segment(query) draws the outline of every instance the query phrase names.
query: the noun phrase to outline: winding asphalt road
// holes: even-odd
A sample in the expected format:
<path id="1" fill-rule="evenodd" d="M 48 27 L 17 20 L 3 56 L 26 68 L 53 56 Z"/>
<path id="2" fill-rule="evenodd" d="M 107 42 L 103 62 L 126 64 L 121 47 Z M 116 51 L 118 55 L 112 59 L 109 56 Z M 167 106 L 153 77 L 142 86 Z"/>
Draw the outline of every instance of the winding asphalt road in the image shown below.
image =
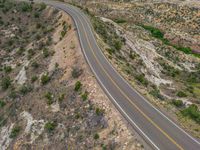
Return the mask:
<path id="1" fill-rule="evenodd" d="M 62 10 L 69 14 L 73 19 L 75 23 L 77 30 L 83 53 L 90 67 L 98 81 L 101 86 L 110 99 L 115 105 L 117 108 L 135 129 L 153 149 L 170 150 L 184 149 L 187 150 L 200 150 L 200 143 L 196 139 L 191 136 L 178 126 L 170 119 L 151 104 L 142 96 L 127 83 L 112 66 L 105 57 L 101 50 L 98 46 L 94 36 L 92 27 L 88 18 L 83 12 L 74 6 L 68 5 L 58 2 L 47 0 L 42 1 L 54 7 Z"/>

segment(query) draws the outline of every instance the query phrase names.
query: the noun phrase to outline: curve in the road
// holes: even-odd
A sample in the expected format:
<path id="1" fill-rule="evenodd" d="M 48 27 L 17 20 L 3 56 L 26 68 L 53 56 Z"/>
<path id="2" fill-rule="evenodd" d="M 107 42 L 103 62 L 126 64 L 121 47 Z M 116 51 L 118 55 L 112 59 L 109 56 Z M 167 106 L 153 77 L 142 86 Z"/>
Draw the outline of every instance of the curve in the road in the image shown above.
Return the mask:
<path id="1" fill-rule="evenodd" d="M 106 93 L 111 99 L 115 104 L 120 111 L 144 138 L 146 140 L 156 149 L 172 150 L 177 149 L 200 150 L 200 143 L 195 139 L 178 126 L 170 119 L 151 104 L 143 97 L 137 92 L 121 77 L 107 60 L 101 51 L 97 44 L 90 25 L 89 20 L 80 10 L 72 6 L 66 5 L 62 3 L 53 1 L 44 1 L 47 3 L 68 13 L 73 19 L 76 25 L 78 31 L 79 39 L 85 57 L 89 65 L 96 77 L 98 81 Z"/>

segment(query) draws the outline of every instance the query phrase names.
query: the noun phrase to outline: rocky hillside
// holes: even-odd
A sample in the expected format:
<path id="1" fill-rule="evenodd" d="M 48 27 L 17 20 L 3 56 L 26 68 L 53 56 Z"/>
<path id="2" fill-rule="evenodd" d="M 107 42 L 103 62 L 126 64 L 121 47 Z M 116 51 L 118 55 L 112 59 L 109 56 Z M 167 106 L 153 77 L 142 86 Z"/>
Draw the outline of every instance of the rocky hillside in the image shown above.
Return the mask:
<path id="1" fill-rule="evenodd" d="M 135 133 L 129 130 L 125 122 L 98 85 L 94 77 L 88 68 L 81 51 L 74 26 L 70 17 L 63 12 L 46 6 L 45 4 L 32 4 L 24 2 L 15 2 L 12 0 L 0 0 L 0 150 L 13 149 L 91 149 L 143 149 L 143 145 L 138 140 Z"/>

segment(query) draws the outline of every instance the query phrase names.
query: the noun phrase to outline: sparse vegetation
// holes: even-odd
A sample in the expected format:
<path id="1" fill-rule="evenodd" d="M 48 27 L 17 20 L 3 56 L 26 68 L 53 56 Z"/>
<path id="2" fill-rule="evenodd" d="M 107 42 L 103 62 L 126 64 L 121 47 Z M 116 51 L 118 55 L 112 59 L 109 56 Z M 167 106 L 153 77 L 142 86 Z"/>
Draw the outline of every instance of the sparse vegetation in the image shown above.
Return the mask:
<path id="1" fill-rule="evenodd" d="M 44 58 L 48 57 L 50 54 L 48 49 L 46 48 L 44 49 L 43 50 L 43 54 Z"/>
<path id="2" fill-rule="evenodd" d="M 20 126 L 17 126 L 13 127 L 13 128 L 11 132 L 9 137 L 12 138 L 16 138 L 18 135 L 21 129 Z"/>
<path id="3" fill-rule="evenodd" d="M 30 85 L 25 85 L 25 84 L 21 86 L 19 90 L 22 95 L 26 95 L 28 93 L 32 91 L 32 86 Z"/>
<path id="4" fill-rule="evenodd" d="M 127 21 L 126 20 L 121 18 L 118 18 L 113 21 L 120 24 L 121 23 L 126 23 Z"/>
<path id="5" fill-rule="evenodd" d="M 99 134 L 97 132 L 94 136 L 95 141 L 96 140 L 99 139 Z"/>
<path id="6" fill-rule="evenodd" d="M 188 117 L 194 120 L 195 121 L 199 124 L 200 124 L 200 111 L 199 111 L 197 106 L 194 104 L 191 105 L 187 108 L 183 109 L 181 112 L 183 116 Z"/>
<path id="7" fill-rule="evenodd" d="M 95 111 L 96 113 L 96 115 L 101 116 L 99 115 L 103 115 L 104 112 L 102 108 L 101 110 L 98 106 Z"/>
<path id="8" fill-rule="evenodd" d="M 45 75 L 44 73 L 41 77 L 41 81 L 42 85 L 44 85 L 48 83 L 51 79 L 51 78 L 48 74 L 47 72 Z"/>
<path id="9" fill-rule="evenodd" d="M 3 108 L 6 104 L 3 100 L 0 99 L 0 108 Z"/>
<path id="10" fill-rule="evenodd" d="M 31 82 L 33 83 L 39 78 L 37 76 L 33 76 L 31 79 Z"/>
<path id="11" fill-rule="evenodd" d="M 4 66 L 4 72 L 6 73 L 10 73 L 12 71 L 12 67 L 10 66 Z"/>
<path id="12" fill-rule="evenodd" d="M 151 32 L 152 36 L 159 39 L 163 40 L 164 38 L 164 33 L 162 32 L 157 28 L 155 28 L 151 26 L 141 25 L 143 28 Z"/>
<path id="13" fill-rule="evenodd" d="M 32 67 L 36 69 L 37 67 L 38 69 L 39 65 L 35 60 L 31 65 Z"/>
<path id="14" fill-rule="evenodd" d="M 88 94 L 89 94 L 86 90 L 81 96 L 83 101 L 86 101 L 88 98 Z"/>
<path id="15" fill-rule="evenodd" d="M 106 24 L 98 18 L 92 17 L 92 22 L 95 30 L 100 36 L 101 34 L 101 36 L 105 43 L 109 45 L 110 47 L 110 53 L 115 53 L 115 51 L 119 51 L 122 47 L 124 43 L 124 39 L 118 36 L 114 30 L 113 32 L 113 28 L 112 28 L 108 25 Z"/>
<path id="16" fill-rule="evenodd" d="M 82 85 L 83 84 L 79 81 L 78 80 L 75 84 L 75 88 L 74 89 L 75 91 L 79 91 L 81 89 Z"/>
<path id="17" fill-rule="evenodd" d="M 182 91 L 178 91 L 177 94 L 178 97 L 187 97 L 187 94 L 186 93 Z"/>
<path id="18" fill-rule="evenodd" d="M 135 77 L 137 81 L 138 81 L 142 84 L 146 86 L 148 85 L 148 81 L 146 80 L 144 75 L 142 74 L 138 75 L 135 76 Z"/>
<path id="19" fill-rule="evenodd" d="M 199 57 L 200 55 L 196 53 L 193 53 L 192 49 L 189 47 L 185 47 L 178 45 L 177 45 L 170 43 L 170 41 L 168 39 L 164 38 L 164 33 L 162 32 L 157 28 L 155 28 L 151 26 L 141 25 L 143 28 L 149 31 L 150 31 L 152 36 L 159 39 L 165 44 L 171 46 L 180 51 L 184 52 L 186 54 L 195 54 L 193 55 Z"/>
<path id="20" fill-rule="evenodd" d="M 47 104 L 49 105 L 53 104 L 53 94 L 51 92 L 47 92 L 45 95 L 45 97 L 47 100 Z"/>
<path id="21" fill-rule="evenodd" d="M 45 129 L 49 132 L 55 131 L 53 130 L 56 128 L 57 124 L 54 122 L 50 121 L 45 124 Z"/>
<path id="22" fill-rule="evenodd" d="M 4 90 L 8 89 L 11 85 L 11 81 L 10 77 L 3 77 L 1 81 L 1 86 L 3 90 Z"/>
<path id="23" fill-rule="evenodd" d="M 73 78 L 77 78 L 82 74 L 83 70 L 78 68 L 79 67 L 73 67 L 72 69 L 72 73 L 71 73 Z"/>
<path id="24" fill-rule="evenodd" d="M 172 103 L 174 105 L 177 107 L 182 107 L 184 105 L 182 101 L 180 100 L 173 100 Z"/>

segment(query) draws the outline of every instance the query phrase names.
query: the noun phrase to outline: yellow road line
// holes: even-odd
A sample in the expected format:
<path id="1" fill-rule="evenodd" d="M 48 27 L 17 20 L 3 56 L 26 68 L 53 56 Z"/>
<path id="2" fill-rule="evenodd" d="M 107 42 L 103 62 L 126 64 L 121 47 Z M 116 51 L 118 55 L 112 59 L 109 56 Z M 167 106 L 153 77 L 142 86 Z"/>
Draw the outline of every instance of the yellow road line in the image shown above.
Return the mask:
<path id="1" fill-rule="evenodd" d="M 103 70 L 105 74 L 106 74 L 116 87 L 116 88 L 120 89 L 119 90 L 127 99 L 141 114 L 150 122 L 164 135 L 174 144 L 181 150 L 185 150 L 172 138 L 163 130 L 150 118 L 134 103 L 132 101 L 121 89 L 110 76 L 99 61 L 96 56 L 89 41 L 88 36 L 87 36 L 85 28 L 81 21 L 80 20 L 82 27 L 83 25 L 84 33 L 85 35 L 90 48 L 96 60 L 99 65 Z"/>

